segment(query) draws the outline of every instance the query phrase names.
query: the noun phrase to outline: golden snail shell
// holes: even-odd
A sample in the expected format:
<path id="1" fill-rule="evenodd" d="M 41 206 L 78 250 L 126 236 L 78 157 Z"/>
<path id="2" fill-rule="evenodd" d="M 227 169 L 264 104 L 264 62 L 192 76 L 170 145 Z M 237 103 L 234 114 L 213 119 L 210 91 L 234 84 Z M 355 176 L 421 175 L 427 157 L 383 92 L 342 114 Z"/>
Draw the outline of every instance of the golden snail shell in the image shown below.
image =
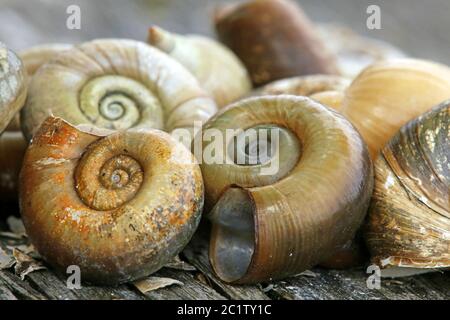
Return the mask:
<path id="1" fill-rule="evenodd" d="M 27 102 L 22 114 L 23 118 L 22 125 L 26 138 L 30 139 L 42 122 L 50 115 L 58 116 L 73 124 L 92 124 L 98 127 L 110 129 L 145 128 L 163 129 L 169 131 L 179 128 L 191 128 L 195 121 L 204 122 L 216 112 L 216 106 L 212 99 L 203 91 L 194 77 L 180 64 L 162 52 L 143 43 L 131 40 L 121 40 L 108 39 L 89 42 L 63 52 L 39 69 L 31 80 Z"/>
<path id="2" fill-rule="evenodd" d="M 73 46 L 69 44 L 56 44 L 48 44 L 35 46 L 24 50 L 19 53 L 20 58 L 21 58 L 29 76 L 33 76 L 40 67 L 51 59 L 58 54 L 62 52 L 73 48 Z"/>
<path id="3" fill-rule="evenodd" d="M 327 259 L 353 238 L 364 218 L 371 195 L 373 182 L 372 165 L 366 146 L 353 126 L 341 115 L 308 98 L 288 95 L 258 97 L 243 100 L 221 111 L 204 125 L 203 132 L 217 132 L 226 137 L 224 153 L 229 159 L 224 165 L 204 160 L 201 165 L 205 186 L 206 204 L 214 209 L 208 214 L 212 224 L 210 257 L 214 270 L 223 281 L 238 283 L 250 283 L 282 278 L 299 273 Z M 259 138 L 237 146 L 231 143 L 252 129 L 258 132 Z M 259 155 L 258 161 L 252 163 L 247 161 L 254 149 L 267 149 L 269 156 Z M 204 155 L 208 154 L 208 139 L 203 138 Z M 244 154 L 244 162 L 235 161 L 238 154 Z M 226 130 L 239 130 L 233 135 Z"/>
<path id="4" fill-rule="evenodd" d="M 450 103 L 450 99 L 404 126 L 382 151 L 375 163 L 375 185 L 373 198 L 369 211 L 365 236 L 373 261 L 383 267 L 427 268 L 450 267 Z"/>
<path id="5" fill-rule="evenodd" d="M 331 75 L 311 75 L 307 76 L 302 76 L 278 80 L 268 84 L 255 91 L 254 95 L 276 95 L 287 94 L 310 97 L 319 102 L 327 106 L 339 111 L 341 107 L 345 89 L 350 85 L 350 80 L 343 77 Z"/>
<path id="6" fill-rule="evenodd" d="M 253 83 L 257 87 L 275 80 L 309 74 L 337 74 L 338 72 L 334 57 L 327 49 L 316 31 L 315 27 L 297 4 L 289 0 L 252 0 L 226 7 L 217 12 L 215 24 L 219 39 L 234 51 L 248 69 Z"/>
<path id="7" fill-rule="evenodd" d="M 310 95 L 310 98 L 319 102 L 324 105 L 333 109 L 337 111 L 342 112 L 342 104 L 345 96 L 343 91 L 325 91 L 323 92 L 319 92 L 312 95 Z"/>
<path id="8" fill-rule="evenodd" d="M 156 271 L 181 251 L 188 242 L 198 225 L 203 204 L 203 187 L 201 173 L 190 152 L 166 133 L 155 129 L 131 129 L 113 134 L 108 130 L 93 129 L 87 130 L 85 126 L 73 127 L 61 119 L 51 117 L 45 121 L 33 139 L 26 153 L 20 177 L 20 196 L 21 212 L 27 232 L 32 242 L 42 256 L 57 269 L 64 272 L 69 265 L 80 266 L 82 281 L 106 284 L 115 284 L 134 280 Z"/>
<path id="9" fill-rule="evenodd" d="M 27 93 L 26 76 L 23 65 L 19 57 L 0 42 L 0 134 L 4 131 L 16 114 L 24 105 Z"/>
<path id="10" fill-rule="evenodd" d="M 171 33 L 158 27 L 153 27 L 149 29 L 148 43 L 157 48 L 165 52 L 185 66 L 197 79 L 204 89 L 209 92 L 215 100 L 219 107 L 223 107 L 247 94 L 251 89 L 251 83 L 248 73 L 243 65 L 233 52 L 221 44 L 211 39 L 202 36 L 194 35 L 188 35 L 184 36 Z"/>
<path id="11" fill-rule="evenodd" d="M 450 98 L 450 67 L 426 61 L 410 59 L 401 59 L 378 62 L 365 69 L 346 90 L 341 112 L 353 123 L 367 143 L 373 160 L 389 140 L 403 125 L 445 100 Z"/>

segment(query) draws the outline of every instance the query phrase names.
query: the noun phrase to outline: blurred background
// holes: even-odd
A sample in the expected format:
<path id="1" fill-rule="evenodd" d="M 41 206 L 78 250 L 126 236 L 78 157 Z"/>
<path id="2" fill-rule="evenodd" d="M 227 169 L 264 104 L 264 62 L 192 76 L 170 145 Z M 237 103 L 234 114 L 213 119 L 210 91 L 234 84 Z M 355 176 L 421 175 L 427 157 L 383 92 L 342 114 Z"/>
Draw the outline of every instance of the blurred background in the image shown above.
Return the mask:
<path id="1" fill-rule="evenodd" d="M 196 33 L 208 35 L 214 35 L 211 19 L 215 7 L 220 4 L 229 2 L 234 0 L 24 0 L 0 0 L 0 40 L 13 49 L 18 50 L 34 45 L 50 42 L 61 42 L 76 43 L 102 37 L 130 38 L 145 41 L 149 26 L 155 24 L 180 33 Z M 450 0 L 297 0 L 314 22 L 335 22 L 349 26 L 358 33 L 390 42 L 412 56 L 435 60 L 450 65 Z M 370 30 L 366 28 L 367 7 L 374 4 L 381 7 L 381 30 Z M 68 5 L 78 5 L 81 10 L 81 30 L 70 30 L 66 28 L 66 21 L 69 16 L 66 12 Z"/>

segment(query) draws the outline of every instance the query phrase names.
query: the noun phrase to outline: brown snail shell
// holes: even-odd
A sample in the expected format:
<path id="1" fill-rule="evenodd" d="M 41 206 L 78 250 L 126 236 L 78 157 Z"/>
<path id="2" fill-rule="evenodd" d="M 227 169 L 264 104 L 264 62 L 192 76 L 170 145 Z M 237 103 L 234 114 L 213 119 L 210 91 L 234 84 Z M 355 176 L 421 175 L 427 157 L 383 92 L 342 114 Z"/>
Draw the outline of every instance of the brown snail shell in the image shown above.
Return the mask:
<path id="1" fill-rule="evenodd" d="M 292 1 L 284 0 L 252 0 L 239 4 L 230 6 L 218 11 L 216 15 L 216 28 L 219 39 L 235 52 L 242 61 L 249 71 L 253 84 L 257 87 L 275 80 L 309 74 L 338 74 L 334 58 L 322 42 L 313 25 L 298 5 Z"/>
<path id="2" fill-rule="evenodd" d="M 26 75 L 23 64 L 17 55 L 0 42 L 0 134 L 4 131 L 16 114 L 24 105 L 27 93 Z"/>
<path id="3" fill-rule="evenodd" d="M 375 188 L 369 211 L 365 237 L 374 262 L 385 268 L 397 267 L 408 268 L 441 268 L 450 267 L 450 125 L 450 99 L 404 126 L 387 144 L 375 162 Z"/>
<path id="4" fill-rule="evenodd" d="M 247 71 L 240 60 L 235 56 L 233 52 L 219 42 L 200 35 L 180 35 L 169 32 L 155 26 L 149 29 L 148 43 L 170 55 L 184 66 L 196 77 L 200 84 L 214 99 L 219 107 L 223 107 L 237 100 L 248 93 L 251 89 L 251 82 Z"/>
<path id="5" fill-rule="evenodd" d="M 342 103 L 341 111 L 356 127 L 368 145 L 372 159 L 376 159 L 379 152 L 403 125 L 445 100 L 450 98 L 450 68 L 444 65 L 422 60 L 410 59 L 400 59 L 396 60 L 381 61 L 366 68 L 352 83 L 345 92 L 345 97 Z"/>
<path id="6" fill-rule="evenodd" d="M 73 124 L 91 124 L 101 128 L 121 130 L 131 128 L 154 128 L 169 131 L 179 128 L 191 128 L 195 121 L 204 122 L 216 112 L 217 108 L 214 102 L 200 86 L 195 78 L 179 63 L 164 53 L 144 43 L 131 40 L 104 39 L 92 41 L 62 52 L 40 68 L 31 80 L 27 102 L 22 112 L 23 119 L 22 126 L 26 138 L 30 139 L 44 120 L 50 115 L 58 116 Z"/>
<path id="7" fill-rule="evenodd" d="M 213 222 L 210 249 L 210 260 L 215 271 L 222 280 L 233 283 L 252 283 L 282 278 L 299 273 L 329 258 L 354 236 L 365 216 L 372 190 L 373 178 L 371 161 L 365 144 L 356 130 L 343 116 L 308 98 L 288 95 L 258 97 L 242 100 L 221 111 L 204 125 L 204 131 L 215 130 L 226 136 L 227 130 L 256 130 L 269 129 L 274 131 L 267 143 L 279 151 L 266 160 L 252 164 L 240 164 L 233 160 L 221 165 L 204 161 L 201 165 L 205 186 L 206 204 L 213 208 L 208 217 Z M 271 165 L 277 160 L 280 168 L 275 173 L 266 175 L 261 170 Z M 229 155 L 231 142 L 236 137 L 228 135 L 224 152 Z M 248 144 L 243 146 L 241 151 L 245 153 L 251 148 Z M 204 138 L 203 146 L 206 151 L 208 144 Z M 258 140 L 260 150 L 262 141 Z"/>
<path id="8" fill-rule="evenodd" d="M 362 36 L 356 33 L 348 27 L 336 24 L 318 24 L 317 27 L 319 34 L 327 48 L 337 57 L 337 63 L 340 73 L 345 76 L 351 78 L 355 77 L 365 68 L 372 64 L 381 60 L 387 60 L 403 58 L 407 57 L 401 50 L 388 43 L 383 41 Z"/>
<path id="9" fill-rule="evenodd" d="M 50 117 L 44 122 L 32 141 L 26 153 L 20 177 L 20 201 L 22 218 L 31 241 L 45 260 L 58 270 L 65 272 L 68 265 L 80 266 L 82 281 L 104 284 L 115 284 L 134 280 L 156 271 L 180 252 L 190 239 L 198 224 L 203 206 L 203 187 L 201 173 L 190 152 L 167 133 L 153 129 L 131 129 L 111 134 L 110 130 L 90 129 L 86 126 L 73 127 L 61 119 Z"/>

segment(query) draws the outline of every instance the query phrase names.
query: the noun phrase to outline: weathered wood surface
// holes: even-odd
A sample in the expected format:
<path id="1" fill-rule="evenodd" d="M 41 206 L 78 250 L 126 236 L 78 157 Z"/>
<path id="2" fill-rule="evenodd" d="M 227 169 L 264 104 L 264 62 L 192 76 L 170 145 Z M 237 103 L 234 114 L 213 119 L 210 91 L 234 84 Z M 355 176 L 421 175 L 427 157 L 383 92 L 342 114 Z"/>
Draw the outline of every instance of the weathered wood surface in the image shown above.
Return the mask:
<path id="1" fill-rule="evenodd" d="M 196 271 L 189 272 L 163 268 L 156 276 L 173 278 L 185 284 L 181 286 L 173 286 L 142 294 L 131 283 L 116 288 L 85 286 L 79 290 L 68 290 L 64 276 L 54 274 L 51 270 L 42 270 L 31 273 L 22 281 L 11 269 L 0 271 L 0 299 L 298 299 L 450 299 L 450 278 L 448 273 L 436 273 L 396 280 L 382 280 L 381 290 L 369 290 L 366 285 L 367 276 L 362 269 L 343 271 L 316 269 L 309 273 L 282 281 L 252 286 L 233 286 L 223 283 L 215 277 L 209 264 L 207 253 L 207 243 L 203 235 L 197 235 L 181 256 L 196 267 Z M 135 0 L 131 1 L 109 0 L 67 0 L 51 1 L 0 0 L 0 41 L 17 50 L 37 44 L 49 42 L 63 42 L 76 43 L 100 37 L 120 37 L 145 40 L 148 26 L 157 24 L 174 31 L 184 33 L 188 32 L 212 35 L 211 18 L 213 7 L 228 0 Z M 398 0 L 392 1 L 370 0 L 301 0 L 304 10 L 316 21 L 344 23 L 360 33 L 391 42 L 413 56 L 431 59 L 450 64 L 449 46 L 450 40 L 450 2 L 446 0 Z M 369 4 L 380 4 L 382 11 L 382 30 L 371 31 L 366 28 L 366 9 Z M 82 30 L 70 30 L 66 28 L 66 7 L 71 4 L 80 5 L 82 12 Z M 17 245 L 20 241 L 0 237 L 0 247 L 9 252 L 8 246 Z M 17 211 L 0 207 L 0 216 L 5 217 Z M 7 229 L 6 225 L 0 217 L 0 231 Z"/>
<path id="2" fill-rule="evenodd" d="M 363 269 L 358 269 L 342 271 L 318 269 L 281 281 L 250 286 L 231 286 L 220 281 L 212 272 L 207 256 L 207 243 L 203 234 L 196 236 L 181 255 L 198 269 L 190 272 L 164 268 L 153 276 L 172 278 L 182 282 L 182 286 L 173 286 L 142 294 L 131 283 L 117 287 L 102 287 L 83 285 L 81 289 L 70 290 L 63 275 L 57 275 L 50 270 L 41 270 L 30 273 L 22 281 L 12 268 L 0 271 L 0 299 L 30 299 L 35 300 L 58 299 L 90 299 L 113 300 L 172 299 L 203 300 L 234 299 L 232 300 L 251 299 L 263 300 L 272 299 L 305 300 L 316 299 L 439 299 L 446 300 L 450 299 L 450 277 L 444 273 L 433 273 L 414 277 L 410 277 L 393 280 L 382 279 L 381 289 L 368 289 L 366 284 L 367 276 Z M 16 240 L 0 237 L 0 246 L 5 252 L 10 252 L 9 248 L 21 244 L 25 240 Z"/>

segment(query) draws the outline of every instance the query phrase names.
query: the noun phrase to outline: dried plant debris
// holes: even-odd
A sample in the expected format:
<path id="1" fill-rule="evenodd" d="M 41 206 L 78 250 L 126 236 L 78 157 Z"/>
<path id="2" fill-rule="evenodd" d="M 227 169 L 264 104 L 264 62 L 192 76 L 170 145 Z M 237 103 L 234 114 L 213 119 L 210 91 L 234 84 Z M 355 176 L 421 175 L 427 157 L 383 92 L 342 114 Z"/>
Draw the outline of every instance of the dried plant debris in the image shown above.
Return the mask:
<path id="1" fill-rule="evenodd" d="M 24 225 L 21 219 L 14 216 L 9 216 L 6 221 L 9 228 L 12 233 L 19 235 L 22 237 L 26 237 L 26 233 Z"/>
<path id="2" fill-rule="evenodd" d="M 35 248 L 32 244 L 21 244 L 17 245 L 9 245 L 6 247 L 12 251 L 15 249 L 17 249 L 33 258 L 34 259 L 42 259 L 42 258 Z"/>
<path id="3" fill-rule="evenodd" d="M 165 265 L 166 268 L 174 269 L 184 271 L 188 271 L 190 272 L 198 270 L 192 265 L 187 262 L 183 261 L 178 257 L 180 256 L 176 256 L 172 261 Z"/>
<path id="4" fill-rule="evenodd" d="M 133 285 L 143 294 L 163 288 L 174 285 L 180 285 L 180 286 L 184 285 L 183 283 L 177 280 L 169 278 L 159 277 L 150 277 L 134 282 Z"/>
<path id="5" fill-rule="evenodd" d="M 35 271 L 42 270 L 46 269 L 46 268 L 41 262 L 37 261 L 28 255 L 16 248 L 14 248 L 13 251 L 13 255 L 15 259 L 15 266 L 14 268 L 16 275 L 20 276 L 20 277 L 23 281 L 27 275 Z"/>
<path id="6" fill-rule="evenodd" d="M 8 269 L 12 267 L 15 263 L 15 261 L 14 257 L 9 254 L 1 248 L 0 249 L 0 270 Z"/>

